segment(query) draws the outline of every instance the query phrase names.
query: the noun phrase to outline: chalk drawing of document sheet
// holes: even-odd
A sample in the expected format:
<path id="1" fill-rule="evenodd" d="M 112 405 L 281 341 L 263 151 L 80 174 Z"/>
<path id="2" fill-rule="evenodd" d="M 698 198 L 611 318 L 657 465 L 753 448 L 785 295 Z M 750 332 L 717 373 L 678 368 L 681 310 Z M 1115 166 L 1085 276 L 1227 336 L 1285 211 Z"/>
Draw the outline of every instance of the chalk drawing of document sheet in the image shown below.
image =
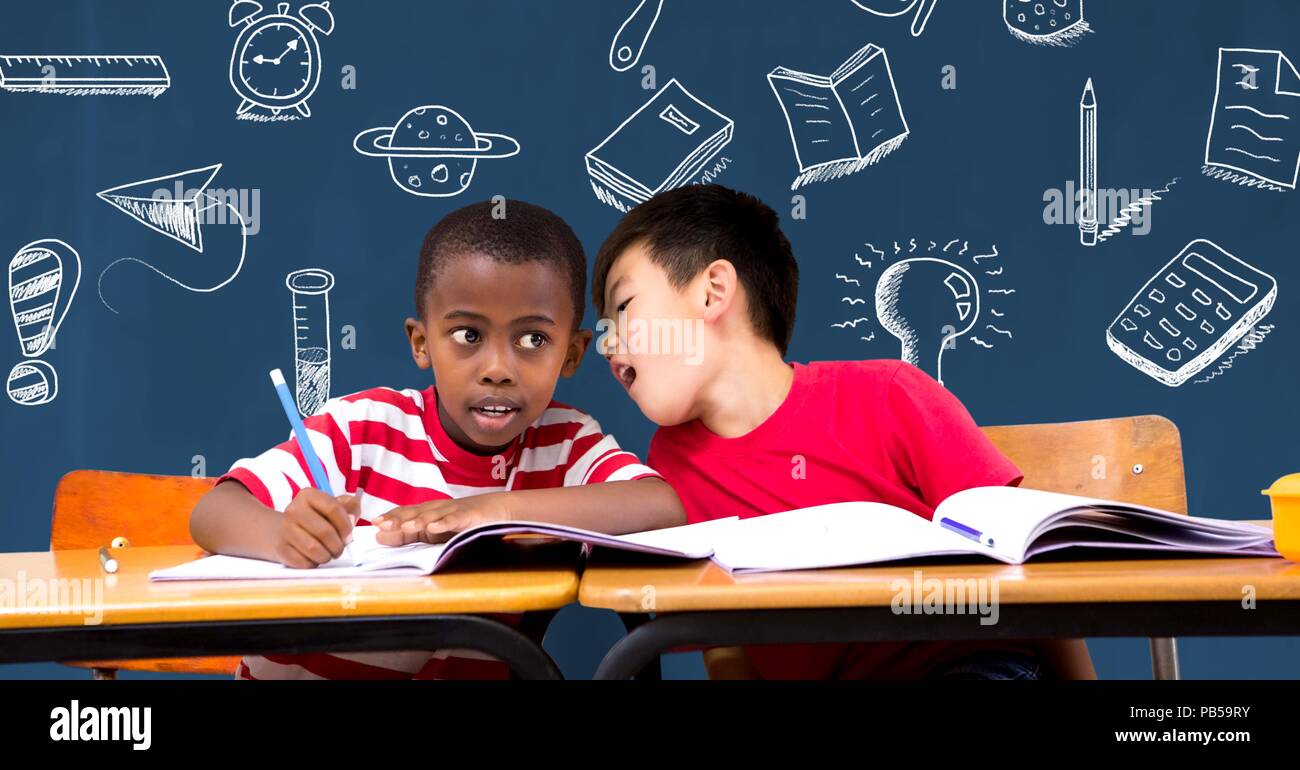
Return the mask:
<path id="1" fill-rule="evenodd" d="M 1277 191 L 1294 190 L 1300 173 L 1300 75 L 1285 54 L 1277 50 L 1220 49 L 1214 105 L 1206 147 L 1203 171 L 1209 176 L 1245 186 Z"/>

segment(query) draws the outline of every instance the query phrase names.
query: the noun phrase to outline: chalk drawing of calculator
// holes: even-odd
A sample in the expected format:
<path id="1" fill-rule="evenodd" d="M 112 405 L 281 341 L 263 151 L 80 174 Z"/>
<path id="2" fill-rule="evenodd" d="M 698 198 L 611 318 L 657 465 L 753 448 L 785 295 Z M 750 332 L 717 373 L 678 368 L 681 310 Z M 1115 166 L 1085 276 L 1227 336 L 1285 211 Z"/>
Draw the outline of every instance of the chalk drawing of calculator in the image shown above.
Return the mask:
<path id="1" fill-rule="evenodd" d="M 1208 240 L 1193 240 L 1142 287 L 1107 329 L 1107 346 L 1121 358 L 1165 385 L 1177 387 L 1208 365 L 1239 340 L 1272 309 L 1277 295 L 1276 279 L 1243 262 Z"/>

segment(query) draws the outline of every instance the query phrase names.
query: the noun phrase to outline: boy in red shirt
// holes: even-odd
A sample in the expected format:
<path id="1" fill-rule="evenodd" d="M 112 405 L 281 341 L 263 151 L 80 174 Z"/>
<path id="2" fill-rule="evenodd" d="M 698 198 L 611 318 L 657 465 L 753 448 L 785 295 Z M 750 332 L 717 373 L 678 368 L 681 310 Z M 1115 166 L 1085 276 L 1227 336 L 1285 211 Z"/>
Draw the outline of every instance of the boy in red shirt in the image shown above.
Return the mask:
<path id="1" fill-rule="evenodd" d="M 649 419 L 661 426 L 652 439 L 648 461 L 679 493 L 690 523 L 731 515 L 747 517 L 841 501 L 869 501 L 893 504 L 930 519 L 938 502 L 969 487 L 1018 484 L 1022 474 L 992 444 L 953 395 L 917 368 L 897 360 L 785 363 L 784 356 L 792 333 L 799 271 L 774 211 L 753 197 L 715 185 L 684 187 L 658 195 L 628 213 L 598 251 L 593 277 L 593 298 L 602 319 L 602 347 L 614 375 Z M 710 649 L 704 660 L 712 678 L 1039 678 L 1044 665 L 1065 677 L 1095 677 L 1083 642 L 941 642 L 797 645 Z M 663 331 L 678 329 L 676 350 L 662 350 Z"/>

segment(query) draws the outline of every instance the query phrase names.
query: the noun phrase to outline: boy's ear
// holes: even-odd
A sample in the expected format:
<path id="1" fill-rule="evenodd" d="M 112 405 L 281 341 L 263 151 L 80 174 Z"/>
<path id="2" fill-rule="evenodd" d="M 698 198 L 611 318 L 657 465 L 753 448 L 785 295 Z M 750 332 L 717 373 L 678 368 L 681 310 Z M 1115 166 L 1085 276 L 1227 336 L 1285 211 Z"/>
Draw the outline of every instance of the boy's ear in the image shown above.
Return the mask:
<path id="1" fill-rule="evenodd" d="M 579 329 L 571 336 L 560 375 L 566 378 L 571 377 L 577 370 L 593 336 L 591 331 L 586 329 Z"/>
<path id="2" fill-rule="evenodd" d="M 735 300 L 738 286 L 738 278 L 734 265 L 728 260 L 718 259 L 709 264 L 702 273 L 701 280 L 703 281 L 704 303 L 703 313 L 705 321 L 710 323 L 717 320 L 731 305 Z"/>
<path id="3" fill-rule="evenodd" d="M 414 318 L 406 318 L 405 327 L 411 347 L 412 355 L 417 366 L 422 369 L 430 369 L 432 363 L 428 348 L 428 340 L 425 328 L 422 322 Z"/>

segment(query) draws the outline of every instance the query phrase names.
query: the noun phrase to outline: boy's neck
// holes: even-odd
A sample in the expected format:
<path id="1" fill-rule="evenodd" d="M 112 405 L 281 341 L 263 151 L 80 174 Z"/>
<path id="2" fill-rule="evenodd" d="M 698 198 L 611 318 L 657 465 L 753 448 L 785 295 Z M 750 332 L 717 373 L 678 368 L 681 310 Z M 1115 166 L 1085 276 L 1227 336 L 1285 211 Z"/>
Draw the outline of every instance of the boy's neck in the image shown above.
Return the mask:
<path id="1" fill-rule="evenodd" d="M 698 418 L 707 429 L 724 438 L 736 438 L 751 432 L 774 414 L 790 393 L 793 382 L 793 370 L 773 345 L 759 344 L 729 346 L 725 364 L 720 369 L 718 375 L 705 389 L 702 396 Z"/>

